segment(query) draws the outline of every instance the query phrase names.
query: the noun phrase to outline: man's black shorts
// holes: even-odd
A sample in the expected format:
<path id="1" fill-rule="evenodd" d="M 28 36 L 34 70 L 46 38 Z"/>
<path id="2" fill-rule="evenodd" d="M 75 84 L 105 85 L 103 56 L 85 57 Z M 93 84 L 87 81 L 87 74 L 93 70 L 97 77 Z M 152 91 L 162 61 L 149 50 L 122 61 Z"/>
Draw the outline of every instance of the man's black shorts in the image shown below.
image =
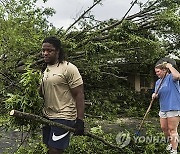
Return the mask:
<path id="1" fill-rule="evenodd" d="M 58 127 L 53 126 L 49 126 L 47 125 L 43 127 L 43 143 L 51 147 L 58 149 L 62 149 L 62 150 L 66 149 L 69 145 L 70 136 L 70 132 Z M 57 122 L 61 124 L 63 124 L 70 127 L 74 127 L 73 126 L 75 122 L 74 120 L 57 119 L 51 119 L 52 121 Z"/>

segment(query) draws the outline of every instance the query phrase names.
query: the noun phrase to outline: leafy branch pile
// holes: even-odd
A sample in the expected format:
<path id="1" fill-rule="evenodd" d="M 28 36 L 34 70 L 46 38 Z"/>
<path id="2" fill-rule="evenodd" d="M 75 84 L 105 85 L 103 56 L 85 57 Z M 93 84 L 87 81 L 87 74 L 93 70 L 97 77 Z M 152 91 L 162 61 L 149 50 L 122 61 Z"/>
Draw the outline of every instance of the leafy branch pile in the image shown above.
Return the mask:
<path id="1" fill-rule="evenodd" d="M 29 113 L 33 113 L 37 115 L 41 115 L 43 105 L 43 101 L 41 97 L 39 95 L 38 88 L 40 80 L 40 72 L 38 71 L 27 67 L 27 68 L 23 74 L 22 75 L 17 88 L 19 88 L 13 93 L 7 93 L 7 97 L 8 97 L 5 101 L 5 107 L 7 111 L 12 111 L 10 110 L 16 109 L 20 111 Z M 23 126 L 21 125 L 27 126 L 31 125 L 31 128 L 37 128 L 39 127 L 39 123 L 37 126 L 37 123 L 32 123 L 28 121 L 16 118 L 15 119 L 11 118 L 9 120 L 11 124 L 11 126 L 15 125 L 16 126 Z"/>

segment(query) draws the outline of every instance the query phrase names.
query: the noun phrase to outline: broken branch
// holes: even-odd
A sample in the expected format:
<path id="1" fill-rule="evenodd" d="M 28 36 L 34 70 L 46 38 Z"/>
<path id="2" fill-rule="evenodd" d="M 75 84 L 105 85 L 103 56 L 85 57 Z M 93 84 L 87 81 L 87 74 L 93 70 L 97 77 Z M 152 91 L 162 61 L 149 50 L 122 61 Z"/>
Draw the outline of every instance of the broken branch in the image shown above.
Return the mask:
<path id="1" fill-rule="evenodd" d="M 66 130 L 71 132 L 75 132 L 75 129 L 71 127 L 58 123 L 52 121 L 37 115 L 32 114 L 18 111 L 17 110 L 13 110 L 10 112 L 10 116 L 13 116 L 25 119 L 30 120 L 36 121 L 40 123 L 49 125 L 54 126 L 65 129 Z M 91 133 L 86 130 L 85 129 L 84 136 L 87 136 L 100 141 L 106 145 L 112 148 L 119 149 L 117 150 L 122 150 L 121 148 L 106 141 L 102 138 Z"/>

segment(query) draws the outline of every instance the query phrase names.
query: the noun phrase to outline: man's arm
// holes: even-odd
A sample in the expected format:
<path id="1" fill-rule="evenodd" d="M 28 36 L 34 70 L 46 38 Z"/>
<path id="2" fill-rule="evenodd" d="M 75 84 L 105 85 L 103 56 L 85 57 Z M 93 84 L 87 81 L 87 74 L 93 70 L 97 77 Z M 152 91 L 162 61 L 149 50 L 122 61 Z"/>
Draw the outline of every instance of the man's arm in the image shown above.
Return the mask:
<path id="1" fill-rule="evenodd" d="M 72 89 L 71 90 L 72 95 L 75 100 L 76 104 L 77 114 L 77 118 L 83 120 L 84 118 L 84 107 L 85 109 L 84 100 L 84 89 L 83 85 L 84 84 L 80 85 Z"/>
<path id="2" fill-rule="evenodd" d="M 72 95 L 75 100 L 76 103 L 77 115 L 76 121 L 74 126 L 75 130 L 74 135 L 83 135 L 84 133 L 84 120 L 83 122 L 84 116 L 84 107 L 85 109 L 84 100 L 84 91 L 83 84 L 81 85 L 76 87 L 72 89 L 71 90 Z"/>

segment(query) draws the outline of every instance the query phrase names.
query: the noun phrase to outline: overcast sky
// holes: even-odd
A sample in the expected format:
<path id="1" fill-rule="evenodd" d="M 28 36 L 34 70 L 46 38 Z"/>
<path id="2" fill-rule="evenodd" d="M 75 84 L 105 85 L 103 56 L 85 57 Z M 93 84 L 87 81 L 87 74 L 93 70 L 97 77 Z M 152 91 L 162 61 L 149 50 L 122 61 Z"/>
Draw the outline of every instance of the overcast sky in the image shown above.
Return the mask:
<path id="1" fill-rule="evenodd" d="M 89 9 L 87 8 L 93 5 L 93 0 L 49 0 L 44 4 L 43 4 L 42 0 L 38 0 L 38 6 L 49 7 L 51 7 L 55 9 L 56 10 L 56 14 L 52 17 L 49 18 L 49 21 L 53 23 L 53 25 L 57 27 L 58 28 L 62 28 L 60 27 L 66 28 L 70 26 L 74 21 L 76 19 L 83 13 L 83 11 Z M 112 18 L 117 19 L 121 19 L 123 16 L 127 11 L 130 8 L 132 0 L 104 0 L 102 1 L 103 5 L 98 5 L 93 8 L 91 12 L 95 17 L 97 20 L 106 20 Z M 133 7 L 133 8 L 129 14 L 129 15 L 139 11 L 139 9 L 137 5 Z M 138 0 L 141 1 L 143 3 L 147 2 L 147 0 Z"/>

